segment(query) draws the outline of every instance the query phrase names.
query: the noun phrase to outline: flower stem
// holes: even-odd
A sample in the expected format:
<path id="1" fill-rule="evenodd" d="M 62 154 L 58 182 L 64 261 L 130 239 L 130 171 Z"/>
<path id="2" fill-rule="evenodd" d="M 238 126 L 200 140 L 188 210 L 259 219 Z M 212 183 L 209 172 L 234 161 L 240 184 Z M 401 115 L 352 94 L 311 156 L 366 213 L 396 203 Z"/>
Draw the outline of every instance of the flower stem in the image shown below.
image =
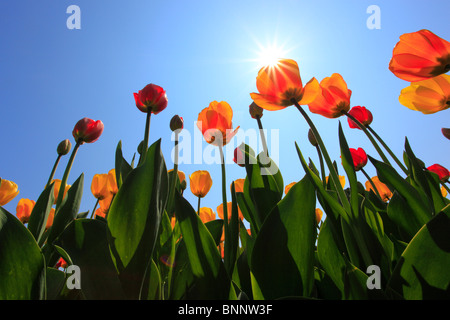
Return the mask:
<path id="1" fill-rule="evenodd" d="M 370 177 L 366 172 L 365 170 L 361 168 L 361 171 L 365 176 L 371 185 L 374 191 L 381 200 L 383 201 L 383 200 L 376 187 L 374 183 Z"/>
<path id="2" fill-rule="evenodd" d="M 144 150 L 142 150 L 142 152 L 138 165 L 145 161 L 146 156 L 148 149 L 149 133 L 150 129 L 151 111 L 149 111 L 147 112 L 145 129 L 144 138 Z"/>
<path id="3" fill-rule="evenodd" d="M 408 174 L 408 172 L 404 165 L 400 162 L 400 161 L 386 144 L 376 132 L 368 125 L 367 128 L 375 137 L 381 144 L 394 160 L 397 164 L 402 170 L 407 176 Z"/>
<path id="4" fill-rule="evenodd" d="M 364 125 L 358 120 L 346 111 L 342 111 L 342 113 L 348 117 L 359 126 L 360 129 L 363 130 L 363 131 L 369 139 L 377 151 L 378 153 L 385 163 L 392 166 L 391 164 L 379 146 L 376 142 L 373 137 Z"/>
<path id="5" fill-rule="evenodd" d="M 171 201 L 172 203 L 175 192 L 176 186 L 176 182 L 178 178 L 178 145 L 179 141 L 178 136 L 178 130 L 176 130 L 175 132 L 174 130 L 175 136 L 175 142 L 174 149 L 175 147 L 174 154 L 174 161 L 173 174 L 171 178 L 170 185 L 169 195 L 170 203 Z M 173 212 L 169 212 L 167 213 L 171 216 Z"/>
<path id="6" fill-rule="evenodd" d="M 263 147 L 263 149 L 267 157 L 269 157 L 267 145 L 267 143 L 263 129 L 262 122 L 261 123 L 261 118 L 258 116 L 256 116 L 256 118 L 258 125 L 260 133 L 262 143 Z"/>
<path id="7" fill-rule="evenodd" d="M 61 154 L 58 154 L 58 156 L 55 162 L 52 170 L 47 183 L 45 188 L 47 188 L 50 184 L 53 179 L 56 169 L 59 163 L 62 156 Z"/>
<path id="8" fill-rule="evenodd" d="M 322 179 L 324 188 L 326 188 L 326 179 L 325 170 L 324 166 L 323 157 L 320 150 L 319 146 L 317 144 L 316 148 L 318 155 L 320 163 Z"/>
<path id="9" fill-rule="evenodd" d="M 224 225 L 225 241 L 227 240 L 228 232 L 228 215 L 227 206 L 226 185 L 226 180 L 225 163 L 223 151 L 223 146 L 219 144 L 220 158 L 221 156 L 222 174 L 222 193 L 224 221 Z"/>
<path id="10" fill-rule="evenodd" d="M 63 200 L 65 189 L 70 171 L 74 161 L 77 152 L 80 146 L 83 143 L 80 139 L 76 144 L 73 150 L 70 158 L 65 170 L 61 183 L 56 203 L 56 212 L 58 212 L 58 210 Z"/>
<path id="11" fill-rule="evenodd" d="M 351 209 L 349 201 L 340 183 L 338 175 L 329 155 L 327 151 L 319 133 L 314 124 L 308 115 L 298 103 L 294 98 L 290 101 L 295 105 L 307 122 L 313 132 L 317 142 L 322 152 L 325 161 L 329 169 L 332 183 L 334 184 L 338 194 L 340 200 L 343 205 L 346 212 L 351 214 Z"/>
<path id="12" fill-rule="evenodd" d="M 198 207 L 197 214 L 200 215 L 200 206 L 201 198 L 199 195 L 198 200 Z"/>
<path id="13" fill-rule="evenodd" d="M 99 198 L 97 198 L 96 202 L 92 211 L 90 219 L 91 217 L 91 220 L 94 216 L 95 211 L 99 202 Z"/>

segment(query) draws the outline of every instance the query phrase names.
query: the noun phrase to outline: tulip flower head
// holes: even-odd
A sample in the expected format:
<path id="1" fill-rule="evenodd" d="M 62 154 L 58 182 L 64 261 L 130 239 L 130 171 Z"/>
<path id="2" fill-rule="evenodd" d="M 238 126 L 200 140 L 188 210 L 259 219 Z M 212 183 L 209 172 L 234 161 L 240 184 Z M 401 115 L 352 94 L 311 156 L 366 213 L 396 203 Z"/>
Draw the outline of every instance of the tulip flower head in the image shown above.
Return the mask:
<path id="1" fill-rule="evenodd" d="M 85 143 L 92 143 L 98 140 L 102 133 L 104 128 L 104 125 L 101 120 L 94 121 L 94 120 L 85 117 L 77 122 L 74 128 L 72 133 L 74 138 L 76 142 L 81 144 Z"/>
<path id="2" fill-rule="evenodd" d="M 363 106 L 353 106 L 348 113 L 355 118 L 362 124 L 365 126 L 367 126 L 371 124 L 373 120 L 373 118 L 372 114 L 368 109 Z M 350 128 L 362 129 L 349 117 L 348 116 L 348 119 L 348 123 Z"/>
<path id="3" fill-rule="evenodd" d="M 249 112 L 250 114 L 253 119 L 260 118 L 263 116 L 263 109 L 260 107 L 254 102 L 252 102 L 249 107 Z"/>
<path id="4" fill-rule="evenodd" d="M 442 166 L 438 164 L 434 164 L 431 166 L 427 167 L 427 171 L 428 170 L 438 175 L 439 179 L 441 182 L 445 182 L 450 178 L 450 174 L 449 170 Z"/>
<path id="5" fill-rule="evenodd" d="M 428 30 L 419 30 L 418 32 L 406 33 L 400 36 L 400 40 L 394 48 L 391 60 L 389 64 L 389 70 L 396 76 L 401 79 L 411 82 L 415 82 L 425 80 L 445 73 L 450 70 L 450 42 L 443 39 Z"/>
<path id="6" fill-rule="evenodd" d="M 117 194 L 118 190 L 117 181 L 116 177 L 115 168 L 112 168 L 108 173 L 107 187 L 109 192 L 114 195 Z"/>
<path id="7" fill-rule="evenodd" d="M 285 186 L 285 190 L 284 191 L 286 195 L 289 191 L 297 182 L 293 181 L 295 182 L 292 182 L 289 184 Z"/>
<path id="8" fill-rule="evenodd" d="M 217 211 L 219 218 L 223 220 L 224 218 L 223 208 L 223 204 L 219 204 L 221 205 L 217 206 Z M 232 202 L 227 202 L 227 208 L 228 220 L 232 219 L 231 218 L 232 210 Z M 243 215 L 239 207 L 238 208 L 238 216 L 241 221 L 244 219 Z"/>
<path id="9" fill-rule="evenodd" d="M 375 176 L 371 178 L 371 179 L 381 197 L 381 199 L 385 202 L 386 202 L 391 198 L 393 194 L 390 190 L 385 184 L 381 182 L 377 176 Z M 370 191 L 371 190 L 375 192 L 370 181 L 366 181 L 365 183 L 366 191 Z"/>
<path id="10" fill-rule="evenodd" d="M 319 83 L 314 77 L 304 86 L 303 86 L 298 65 L 296 61 L 289 59 L 280 59 L 276 64 L 263 67 L 259 71 L 256 80 L 256 86 L 259 93 L 251 93 L 250 95 L 254 102 L 261 108 L 271 111 L 283 109 L 294 104 L 294 101 L 301 105 L 306 105 L 312 102 L 319 92 Z"/>
<path id="11" fill-rule="evenodd" d="M 245 167 L 245 157 L 243 151 L 238 147 L 236 147 L 234 151 L 234 156 L 233 161 L 238 165 L 241 167 Z"/>
<path id="12" fill-rule="evenodd" d="M 232 109 L 228 103 L 224 101 L 218 102 L 214 101 L 209 104 L 209 106 L 201 111 L 198 116 L 197 125 L 201 132 L 206 142 L 217 146 L 222 145 L 222 146 L 226 145 L 237 132 L 239 125 L 234 131 L 232 128 L 232 121 L 233 113 Z"/>
<path id="13" fill-rule="evenodd" d="M 200 211 L 198 214 L 200 218 L 203 223 L 208 223 L 206 222 L 212 221 L 216 219 L 216 215 L 212 209 L 207 207 L 202 207 L 201 209 L 200 207 Z"/>
<path id="14" fill-rule="evenodd" d="M 242 192 L 240 193 L 244 192 L 244 187 L 245 179 L 241 178 L 242 179 L 237 179 L 234 181 L 235 187 L 235 192 L 237 193 Z M 231 189 L 232 183 L 230 186 L 230 191 Z"/>
<path id="15" fill-rule="evenodd" d="M 30 217 L 36 201 L 32 200 L 23 198 L 19 200 L 19 201 L 16 208 L 16 215 L 18 218 L 23 224 L 28 223 Z"/>
<path id="16" fill-rule="evenodd" d="M 368 162 L 368 158 L 366 152 L 361 148 L 356 149 L 352 148 L 349 148 L 352 158 L 355 171 L 358 171 L 362 169 L 367 163 Z"/>
<path id="17" fill-rule="evenodd" d="M 208 171 L 204 170 L 198 170 L 193 173 L 189 176 L 190 182 L 190 188 L 192 193 L 196 196 L 201 198 L 205 197 L 211 188 L 212 184 L 212 180 L 210 175 Z"/>
<path id="18" fill-rule="evenodd" d="M 441 131 L 444 136 L 445 137 L 450 140 L 450 128 L 442 128 Z"/>
<path id="19" fill-rule="evenodd" d="M 399 100 L 401 104 L 412 110 L 419 111 L 425 114 L 431 114 L 450 108 L 450 75 L 445 74 L 429 79 L 412 83 L 411 85 L 401 90 Z"/>
<path id="20" fill-rule="evenodd" d="M 173 131 L 179 130 L 183 129 L 184 125 L 184 121 L 183 118 L 177 115 L 176 115 L 174 116 L 173 116 L 170 122 L 170 129 Z"/>
<path id="21" fill-rule="evenodd" d="M 141 91 L 140 89 L 138 93 L 134 93 L 134 96 L 137 108 L 141 111 L 145 113 L 151 112 L 155 115 L 162 111 L 167 107 L 168 103 L 167 95 L 164 89 L 158 85 L 152 84 L 147 84 Z"/>
<path id="22" fill-rule="evenodd" d="M 54 183 L 54 204 L 56 204 L 58 195 L 59 193 L 60 188 L 62 181 L 59 179 L 54 179 L 50 182 L 53 183 Z M 63 198 L 65 197 L 68 191 L 71 186 L 72 185 L 66 185 L 65 188 L 63 196 Z"/>
<path id="23" fill-rule="evenodd" d="M 315 211 L 316 217 L 316 221 L 318 225 L 322 219 L 323 215 L 323 211 L 319 208 L 316 208 Z"/>
<path id="24" fill-rule="evenodd" d="M 91 185 L 91 191 L 95 198 L 102 200 L 108 197 L 110 193 L 108 186 L 109 175 L 107 174 L 95 174 L 92 180 Z"/>
<path id="25" fill-rule="evenodd" d="M 3 179 L 0 179 L 0 206 L 4 206 L 5 205 L 17 196 L 19 192 L 17 184 L 11 181 Z"/>
<path id="26" fill-rule="evenodd" d="M 319 114 L 328 118 L 335 118 L 339 117 L 350 109 L 350 99 L 352 91 L 348 89 L 346 83 L 341 75 L 336 72 L 329 77 L 324 78 L 320 83 L 320 91 L 316 98 L 312 102 L 308 104 L 309 110 L 313 113 Z"/>

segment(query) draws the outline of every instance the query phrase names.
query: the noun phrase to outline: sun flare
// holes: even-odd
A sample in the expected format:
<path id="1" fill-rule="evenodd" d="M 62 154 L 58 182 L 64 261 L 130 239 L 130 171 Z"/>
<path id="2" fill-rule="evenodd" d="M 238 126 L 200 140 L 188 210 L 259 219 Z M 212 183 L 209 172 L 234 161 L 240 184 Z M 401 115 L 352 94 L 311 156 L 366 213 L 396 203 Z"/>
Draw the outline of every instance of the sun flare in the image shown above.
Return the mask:
<path id="1" fill-rule="evenodd" d="M 288 50 L 284 49 L 283 46 L 279 46 L 275 44 L 274 44 L 264 47 L 260 46 L 260 49 L 258 53 L 257 61 L 259 66 L 263 67 L 267 66 L 272 67 L 276 66 L 279 60 L 286 57 Z"/>

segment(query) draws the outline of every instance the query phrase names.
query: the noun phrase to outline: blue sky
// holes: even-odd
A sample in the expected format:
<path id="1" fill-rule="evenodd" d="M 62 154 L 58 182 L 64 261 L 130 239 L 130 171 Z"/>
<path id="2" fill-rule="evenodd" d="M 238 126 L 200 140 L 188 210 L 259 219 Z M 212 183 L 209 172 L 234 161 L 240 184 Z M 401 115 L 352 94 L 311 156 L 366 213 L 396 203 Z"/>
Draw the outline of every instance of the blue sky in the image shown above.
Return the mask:
<path id="1" fill-rule="evenodd" d="M 135 106 L 133 94 L 149 83 L 158 84 L 166 90 L 169 102 L 167 109 L 151 118 L 150 143 L 162 138 L 163 151 L 168 169 L 172 168 L 170 120 L 176 113 L 184 118 L 186 128 L 193 137 L 198 113 L 212 101 L 227 101 L 234 110 L 233 125 L 246 130 L 257 127 L 256 121 L 249 117 L 250 93 L 256 91 L 256 76 L 260 65 L 257 59 L 262 48 L 276 44 L 287 51 L 285 58 L 297 60 L 304 83 L 315 76 L 319 81 L 335 72 L 342 74 L 352 92 L 351 105 L 362 105 L 370 109 L 374 117 L 372 126 L 400 158 L 406 136 L 417 156 L 428 166 L 437 163 L 450 169 L 449 142 L 441 133 L 441 127 L 449 127 L 448 110 L 428 116 L 408 109 L 398 102 L 398 94 L 408 83 L 395 77 L 388 69 L 393 48 L 401 34 L 426 29 L 449 41 L 448 15 L 450 5 L 449 1 L 366 1 L 358 0 L 336 1 L 253 1 L 180 1 L 108 1 L 104 0 L 36 1 L 17 0 L 0 2 L 0 34 L 2 45 L 0 56 L 1 153 L 0 160 L 0 177 L 18 183 L 20 194 L 4 207 L 13 213 L 20 198 L 37 199 L 47 180 L 56 157 L 56 146 L 63 138 L 73 140 L 71 132 L 76 122 L 83 117 L 102 120 L 105 126 L 104 133 L 96 143 L 83 145 L 79 150 L 69 178 L 70 185 L 81 173 L 85 173 L 85 189 L 80 211 L 92 210 L 95 200 L 90 192 L 90 184 L 94 173 L 105 173 L 114 167 L 114 155 L 118 141 L 122 140 L 124 156 L 130 161 L 143 137 L 145 117 Z M 301 179 L 304 174 L 294 147 L 296 140 L 304 154 L 318 164 L 315 150 L 307 140 L 308 125 L 293 106 L 276 112 L 265 111 L 262 120 L 265 129 L 279 129 L 279 144 L 271 147 L 279 150 L 279 165 L 286 184 Z M 308 112 L 321 134 L 332 158 L 339 163 L 338 122 L 341 121 L 350 147 L 363 147 L 370 156 L 380 159 L 362 131 L 348 128 L 346 119 L 329 119 Z M 180 169 L 188 175 L 199 168 L 210 171 L 213 181 L 212 189 L 201 204 L 215 209 L 222 202 L 220 166 L 216 164 L 181 164 Z M 67 9 L 72 4 L 81 8 L 81 30 L 70 30 L 66 27 Z M 370 15 L 366 11 L 370 5 L 378 5 L 381 11 L 381 29 L 369 30 L 365 24 Z M 231 163 L 227 168 L 227 186 L 232 180 L 245 177 L 245 170 Z M 62 159 L 55 177 L 61 178 L 69 156 Z M 184 194 L 195 208 L 196 200 L 188 189 Z M 366 168 L 370 175 L 376 175 L 370 163 Z M 365 178 L 358 173 L 359 180 L 364 184 Z"/>

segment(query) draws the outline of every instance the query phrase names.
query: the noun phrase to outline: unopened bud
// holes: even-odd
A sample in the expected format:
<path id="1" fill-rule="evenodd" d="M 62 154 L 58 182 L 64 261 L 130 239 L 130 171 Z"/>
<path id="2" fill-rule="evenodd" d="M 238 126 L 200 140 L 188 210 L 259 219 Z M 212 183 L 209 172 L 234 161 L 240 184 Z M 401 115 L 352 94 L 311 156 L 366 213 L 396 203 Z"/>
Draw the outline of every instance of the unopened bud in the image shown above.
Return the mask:
<path id="1" fill-rule="evenodd" d="M 249 111 L 252 118 L 256 119 L 257 117 L 261 118 L 263 115 L 263 109 L 256 104 L 257 103 L 252 102 L 252 103 L 249 107 Z"/>
<path id="2" fill-rule="evenodd" d="M 308 135 L 308 139 L 313 146 L 317 147 L 318 145 L 318 143 L 312 130 L 310 129 L 309 128 Z"/>
<path id="3" fill-rule="evenodd" d="M 71 143 L 69 139 L 66 139 L 62 141 L 58 144 L 57 151 L 58 155 L 65 155 L 69 153 L 71 149 Z"/>
<path id="4" fill-rule="evenodd" d="M 184 123 L 183 118 L 177 115 L 176 115 L 174 116 L 173 116 L 170 122 L 170 129 L 173 131 L 175 131 L 179 129 L 183 129 Z"/>
<path id="5" fill-rule="evenodd" d="M 144 140 L 142 140 L 138 146 L 137 150 L 140 155 L 143 153 L 145 147 L 144 144 Z"/>
<path id="6" fill-rule="evenodd" d="M 443 135 L 445 135 L 443 136 L 450 140 L 450 128 L 443 128 L 441 130 Z"/>

